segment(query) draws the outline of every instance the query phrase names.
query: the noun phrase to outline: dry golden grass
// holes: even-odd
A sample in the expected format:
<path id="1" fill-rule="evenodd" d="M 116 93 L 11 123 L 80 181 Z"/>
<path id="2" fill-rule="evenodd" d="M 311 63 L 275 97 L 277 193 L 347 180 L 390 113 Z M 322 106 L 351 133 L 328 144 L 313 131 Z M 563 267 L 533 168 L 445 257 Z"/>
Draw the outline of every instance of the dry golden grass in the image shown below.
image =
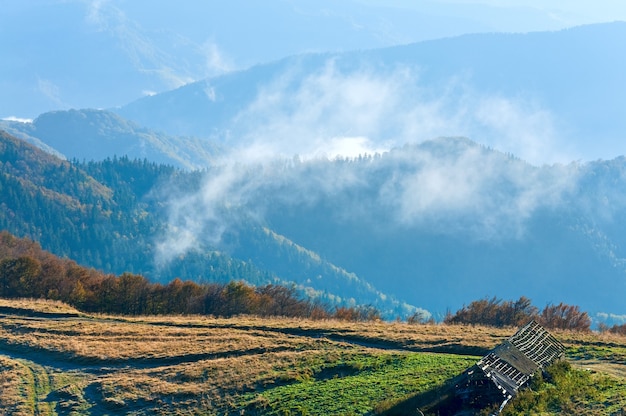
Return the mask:
<path id="1" fill-rule="evenodd" d="M 146 406 L 160 405 L 164 397 L 180 406 L 183 401 L 195 408 L 211 409 L 228 407 L 229 400 L 239 394 L 261 388 L 292 382 L 300 377 L 299 369 L 340 360 L 359 353 L 359 350 L 327 351 L 292 351 L 226 358 L 142 369 L 126 369 L 101 377 L 98 381 L 102 397 L 113 398 L 121 403 L 141 403 Z"/>
<path id="2" fill-rule="evenodd" d="M 30 318 L 18 316 L 9 316 L 1 319 L 0 336 L 4 343 L 15 348 L 24 347 L 64 354 L 75 359 L 96 360 L 142 360 L 192 356 L 213 356 L 217 358 L 226 354 L 242 354 L 248 351 L 260 351 L 267 348 L 275 350 L 286 349 L 316 349 L 329 341 L 322 339 L 311 339 L 267 330 L 243 329 L 211 325 L 184 327 L 133 321 L 111 320 L 105 318 L 52 320 L 44 318 Z"/>
<path id="3" fill-rule="evenodd" d="M 29 372 L 28 368 L 17 361 L 4 356 L 0 355 L 0 409 L 3 409 L 4 414 L 26 415 L 33 414 L 34 408 L 33 404 L 28 402 L 29 396 L 32 396 L 31 387 L 23 382 L 29 377 Z"/>
<path id="4" fill-rule="evenodd" d="M 426 324 L 422 325 L 412 325 L 402 322 L 350 322 L 334 320 L 314 320 L 287 318 L 262 318 L 251 316 L 242 316 L 225 319 L 219 319 L 195 316 L 187 317 L 156 317 L 131 318 L 126 321 L 170 325 L 175 324 L 188 327 L 237 329 L 249 331 L 254 330 L 281 332 L 291 334 L 317 336 L 322 335 L 327 338 L 338 341 L 344 340 L 349 343 L 360 342 L 367 344 L 401 348 L 411 350 L 425 350 L 452 351 L 456 348 L 489 349 L 511 336 L 517 328 L 497 328 L 477 326 Z"/>
<path id="5" fill-rule="evenodd" d="M 25 311 L 36 312 L 46 314 L 71 314 L 80 315 L 79 311 L 67 304 L 59 301 L 40 299 L 13 299 L 9 300 L 0 298 L 0 308 L 5 309 L 13 309 L 17 311 Z"/>
<path id="6" fill-rule="evenodd" d="M 330 343 L 401 349 L 411 351 L 429 351 L 478 354 L 495 346 L 514 333 L 516 328 L 495 328 L 478 326 L 440 325 L 435 324 L 417 325 L 395 322 L 354 323 L 330 320 L 318 321 L 300 319 L 243 317 L 224 319 L 196 316 L 113 317 L 107 316 L 76 317 L 64 319 L 7 315 L 0 319 L 0 338 L 5 345 L 45 350 L 87 360 L 145 360 L 192 356 L 196 359 L 211 358 L 222 358 L 227 355 L 240 355 L 249 352 L 292 350 L 322 349 Z M 568 347 L 579 345 L 605 345 L 626 347 L 626 338 L 618 335 L 564 331 L 553 331 L 554 335 Z"/>

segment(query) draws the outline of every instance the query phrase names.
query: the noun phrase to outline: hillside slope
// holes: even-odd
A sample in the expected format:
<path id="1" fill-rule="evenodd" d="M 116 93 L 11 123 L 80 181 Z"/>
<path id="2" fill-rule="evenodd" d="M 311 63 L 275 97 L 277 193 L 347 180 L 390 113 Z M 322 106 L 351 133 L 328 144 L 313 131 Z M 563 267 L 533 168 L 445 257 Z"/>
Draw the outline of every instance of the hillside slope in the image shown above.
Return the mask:
<path id="1" fill-rule="evenodd" d="M 166 216 L 166 206 L 171 196 L 198 189 L 202 180 L 199 172 L 184 172 L 171 167 L 141 160 L 114 158 L 99 162 L 81 163 L 64 161 L 5 133 L 0 132 L 0 217 L 0 227 L 22 237 L 28 237 L 40 243 L 44 249 L 75 260 L 81 264 L 116 274 L 127 272 L 142 274 L 153 280 L 167 282 L 177 277 L 196 281 L 225 283 L 235 280 L 243 280 L 256 285 L 273 283 L 292 284 L 312 297 L 332 305 L 372 304 L 389 316 L 402 315 L 412 312 L 414 308 L 383 293 L 356 275 L 330 263 L 318 255 L 295 244 L 284 237 L 252 221 L 244 221 L 229 230 L 228 241 L 204 245 L 190 235 L 187 241 L 191 250 L 185 253 L 167 254 L 175 251 L 175 244 L 165 238 L 169 231 Z"/>
<path id="2" fill-rule="evenodd" d="M 475 146 L 470 146 L 454 157 L 449 150 L 439 156 L 425 145 L 388 153 L 378 160 L 355 163 L 354 173 L 360 180 L 337 190 L 319 195 L 307 206 L 278 200 L 266 217 L 271 228 L 366 279 L 384 292 L 400 296 L 414 304 L 440 313 L 485 296 L 513 299 L 526 295 L 539 304 L 564 301 L 579 305 L 590 312 L 612 312 L 622 316 L 625 312 L 622 296 L 626 291 L 626 193 L 626 158 L 580 165 L 535 167 L 490 151 L 478 156 Z M 320 167 L 320 177 L 343 177 L 338 167 L 329 163 Z M 302 191 L 296 178 L 292 190 L 287 190 L 283 196 Z"/>
<path id="3" fill-rule="evenodd" d="M 75 159 L 81 161 L 99 161 L 109 157 L 126 157 L 130 159 L 146 159 L 154 163 L 166 164 L 186 169 L 198 169 L 207 166 L 220 152 L 219 147 L 211 142 L 190 137 L 171 136 L 146 129 L 115 114 L 104 110 L 83 109 L 81 110 L 55 111 L 42 114 L 31 122 L 22 122 L 0 121 L 0 127 L 26 140 L 48 152 L 56 152 L 68 159 Z"/>
<path id="4" fill-rule="evenodd" d="M 188 248 L 174 243 L 191 234 L 200 244 L 233 243 L 240 257 L 247 258 L 249 246 L 230 240 L 229 230 L 236 229 L 244 218 L 262 225 L 343 268 L 351 271 L 383 292 L 443 316 L 446 310 L 453 310 L 478 298 L 494 296 L 509 299 L 528 296 L 538 305 L 560 301 L 581 306 L 584 310 L 624 315 L 622 296 L 626 288 L 625 216 L 626 212 L 626 158 L 582 164 L 536 166 L 461 138 L 442 138 L 376 155 L 350 159 L 290 160 L 264 164 L 226 166 L 209 171 L 196 191 L 171 196 L 167 203 L 170 228 L 164 239 L 181 254 Z"/>
<path id="5" fill-rule="evenodd" d="M 2 226 L 16 234 L 31 237 L 47 249 L 90 266 L 117 273 L 128 271 L 166 282 L 175 277 L 200 281 L 226 282 L 238 278 L 254 284 L 293 283 L 313 296 L 344 304 L 373 304 L 390 317 L 411 313 L 413 304 L 440 316 L 484 296 L 511 299 L 527 296 L 537 305 L 562 302 L 578 305 L 593 315 L 626 315 L 622 297 L 626 290 L 626 158 L 582 164 L 536 166 L 461 138 L 445 138 L 396 149 L 376 156 L 351 159 L 276 160 L 268 164 L 218 165 L 203 172 L 186 172 L 148 162 L 116 159 L 77 165 L 57 160 L 14 138 L 5 139 L 3 186 L 12 191 L 3 194 Z"/>

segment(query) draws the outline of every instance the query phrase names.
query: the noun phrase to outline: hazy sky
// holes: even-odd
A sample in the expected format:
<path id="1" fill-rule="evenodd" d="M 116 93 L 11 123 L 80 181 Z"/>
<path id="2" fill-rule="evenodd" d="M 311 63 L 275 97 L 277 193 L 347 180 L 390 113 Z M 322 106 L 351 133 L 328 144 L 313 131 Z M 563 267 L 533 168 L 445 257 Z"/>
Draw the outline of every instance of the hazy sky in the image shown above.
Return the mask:
<path id="1" fill-rule="evenodd" d="M 197 80 L 306 52 L 361 50 L 480 32 L 525 32 L 560 29 L 585 24 L 626 19 L 626 2 L 622 0 L 576 1 L 532 0 L 269 0 L 261 2 L 252 0 L 207 1 L 203 0 L 187 0 L 183 3 L 163 0 L 3 0 L 0 16 L 0 55 L 4 58 L 0 70 L 0 117 L 32 118 L 43 112 L 58 109 L 93 107 L 108 108 L 124 105 L 144 95 L 166 91 Z"/>
<path id="2" fill-rule="evenodd" d="M 578 0 L 570 0 L 566 1 L 558 0 L 434 0 L 433 3 L 443 4 L 452 6 L 459 5 L 472 6 L 477 12 L 478 6 L 482 5 L 504 9 L 509 8 L 531 8 L 549 14 L 556 22 L 560 22 L 565 26 L 577 25 L 618 20 L 626 20 L 626 2 L 619 0 L 602 0 L 598 1 Z M 414 9 L 422 8 L 422 2 L 416 2 L 409 0 L 356 0 L 366 4 L 393 5 Z"/>

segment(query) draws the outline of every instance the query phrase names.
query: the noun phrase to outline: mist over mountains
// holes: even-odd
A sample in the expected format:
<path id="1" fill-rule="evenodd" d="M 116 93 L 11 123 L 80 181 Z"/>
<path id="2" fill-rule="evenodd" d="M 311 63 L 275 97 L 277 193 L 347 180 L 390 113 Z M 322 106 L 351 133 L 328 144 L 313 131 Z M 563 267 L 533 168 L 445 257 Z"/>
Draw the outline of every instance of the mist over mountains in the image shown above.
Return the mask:
<path id="1" fill-rule="evenodd" d="M 97 114 L 97 109 L 77 116 L 76 112 L 41 114 L 37 121 L 48 142 L 57 123 L 60 129 L 65 121 L 75 123 L 80 119 L 91 127 L 108 122 L 107 135 L 134 135 L 137 147 L 149 142 L 164 154 L 160 159 L 188 168 L 198 167 L 210 159 L 212 151 L 200 150 L 206 141 L 259 156 L 308 157 L 341 155 L 351 157 L 440 137 L 467 137 L 535 164 L 611 158 L 626 153 L 621 137 L 626 128 L 626 95 L 617 93 L 626 82 L 626 46 L 620 40 L 626 38 L 626 22 L 616 22 L 578 27 L 561 31 L 520 34 L 479 34 L 422 42 L 403 46 L 354 52 L 304 54 L 206 79 L 160 94 L 148 96 L 111 110 L 123 118 Z M 196 138 L 197 153 L 172 157 L 184 147 L 177 144 L 181 139 L 188 143 Z M 29 125 L 5 120 L 16 134 L 33 132 Z M 77 146 L 75 153 L 61 152 L 67 156 L 90 160 L 98 153 L 81 152 L 82 146 Z M 129 147 L 105 149 L 110 153 L 141 155 L 141 151 Z M 103 133 L 82 128 L 81 137 L 95 137 Z"/>
<path id="2" fill-rule="evenodd" d="M 14 139 L 3 146 L 3 188 L 14 190 L 4 195 L 2 225 L 17 234 L 31 236 L 56 253 L 111 272 L 134 271 L 162 282 L 177 276 L 202 281 L 240 278 L 255 284 L 290 283 L 323 300 L 375 304 L 391 319 L 422 307 L 437 317 L 474 299 L 490 296 L 509 298 L 528 296 L 538 304 L 563 301 L 579 305 L 594 314 L 621 316 L 626 278 L 626 256 L 624 252 L 626 193 L 626 161 L 623 157 L 608 161 L 536 167 L 518 159 L 461 138 L 444 138 L 395 149 L 383 154 L 352 159 L 278 159 L 262 164 L 216 165 L 203 172 L 175 173 L 169 168 L 121 159 L 72 167 L 50 161 L 33 171 L 41 156 L 27 156 Z M 89 183 L 90 194 L 81 191 Z"/>
<path id="3" fill-rule="evenodd" d="M 171 232 L 165 207 L 176 199 L 202 190 L 203 175 L 200 171 L 188 172 L 144 160 L 114 157 L 97 162 L 64 161 L 0 130 L 0 207 L 0 229 L 5 229 L 16 235 L 29 237 L 53 253 L 109 273 L 139 273 L 155 281 L 166 283 L 176 278 L 223 283 L 240 280 L 256 285 L 279 284 L 292 285 L 315 300 L 338 306 L 342 305 L 371 304 L 390 317 L 410 313 L 416 308 L 377 290 L 374 286 L 355 275 L 325 260 L 315 253 L 270 230 L 235 208 L 224 206 L 222 220 L 233 219 L 222 231 L 219 240 L 210 240 L 207 235 L 194 241 L 183 251 L 177 249 L 167 237 Z"/>
<path id="4" fill-rule="evenodd" d="M 295 161 L 246 167 L 236 172 L 229 167 L 210 172 L 198 192 L 171 201 L 168 208 L 170 229 L 161 246 L 182 253 L 223 240 L 222 234 L 241 221 L 234 211 L 253 219 L 331 262 L 351 271 L 383 292 L 441 315 L 449 308 L 453 309 L 472 299 L 490 296 L 513 298 L 525 295 L 541 303 L 569 301 L 596 312 L 599 305 L 614 311 L 621 311 L 626 281 L 623 230 L 620 220 L 624 214 L 624 158 L 603 162 L 535 167 L 520 160 L 460 138 L 433 140 L 396 149 L 382 155 L 353 159 Z"/>
<path id="5" fill-rule="evenodd" d="M 626 22 L 572 28 L 557 32 L 469 35 L 390 48 L 348 53 L 303 55 L 190 84 L 172 91 L 141 99 L 115 110 L 121 115 L 151 128 L 179 135 L 196 135 L 236 146 L 275 143 L 285 155 L 320 153 L 347 138 L 358 140 L 371 150 L 418 142 L 440 136 L 465 136 L 535 163 L 567 162 L 573 160 L 609 159 L 626 152 L 620 139 L 626 129 L 626 97 L 614 92 L 626 84 L 626 45 L 619 40 L 626 38 Z"/>
<path id="6" fill-rule="evenodd" d="M 626 23 L 616 22 L 541 33 L 468 35 L 380 49 L 299 55 L 208 78 L 106 110 L 62 110 L 41 114 L 31 122 L 3 120 L 0 128 L 73 162 L 61 162 L 37 156 L 16 138 L 5 136 L 2 159 L 4 186 L 20 190 L 3 196 L 3 225 L 12 232 L 42 241 L 44 248 L 110 272 L 134 271 L 162 281 L 177 277 L 201 280 L 241 278 L 255 284 L 285 282 L 326 300 L 374 304 L 391 318 L 422 307 L 438 317 L 480 297 L 493 296 L 509 299 L 527 295 L 536 305 L 564 301 L 605 317 L 623 318 L 626 283 L 626 141 L 626 93 Z M 71 186 L 58 188 L 45 181 L 47 171 Z M 96 188 L 84 201 L 79 192 L 87 182 Z M 25 168 L 40 159 L 47 161 L 40 171 Z M 72 213 L 68 224 L 61 218 L 64 209 Z M 54 222 L 36 212 L 54 212 Z"/>

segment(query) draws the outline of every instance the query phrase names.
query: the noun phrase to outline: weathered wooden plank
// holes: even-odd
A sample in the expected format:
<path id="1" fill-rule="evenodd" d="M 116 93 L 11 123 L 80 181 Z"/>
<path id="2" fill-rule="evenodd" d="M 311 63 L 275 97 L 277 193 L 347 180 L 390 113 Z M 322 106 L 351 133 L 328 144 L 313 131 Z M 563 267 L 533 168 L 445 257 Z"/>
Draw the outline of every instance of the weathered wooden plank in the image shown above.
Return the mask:
<path id="1" fill-rule="evenodd" d="M 506 341 L 492 350 L 473 367 L 466 372 L 464 382 L 457 384 L 457 397 L 464 402 L 473 405 L 482 400 L 497 401 L 497 396 L 501 396 L 502 407 L 523 388 L 537 371 L 541 370 L 561 357 L 565 349 L 563 345 L 539 324 L 533 321 L 522 328 Z"/>

